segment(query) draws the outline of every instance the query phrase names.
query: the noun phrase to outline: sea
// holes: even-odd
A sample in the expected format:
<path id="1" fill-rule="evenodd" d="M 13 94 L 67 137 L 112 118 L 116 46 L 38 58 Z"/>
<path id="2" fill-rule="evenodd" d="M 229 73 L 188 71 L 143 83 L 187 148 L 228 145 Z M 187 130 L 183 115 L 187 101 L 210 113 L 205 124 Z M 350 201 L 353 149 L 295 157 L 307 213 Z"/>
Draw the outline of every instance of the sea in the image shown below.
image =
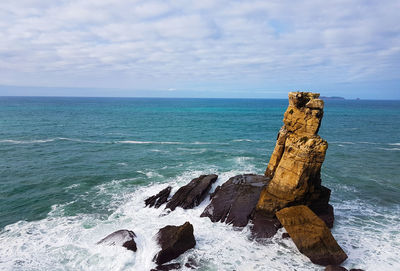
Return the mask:
<path id="1" fill-rule="evenodd" d="M 174 191 L 200 175 L 214 173 L 220 175 L 212 189 L 238 174 L 250 173 L 263 174 L 273 150 L 278 132 L 288 103 L 287 99 L 184 99 L 162 98 L 76 98 L 54 97 L 0 97 L 0 270 L 149 270 L 155 266 L 152 260 L 158 249 L 154 236 L 165 225 L 179 225 L 187 221 L 193 224 L 196 246 L 175 260 L 183 265 L 190 258 L 194 259 L 200 270 L 325 270 L 320 266 L 314 265 L 298 251 L 291 239 L 281 239 L 282 228 L 274 238 L 258 242 L 251 239 L 249 227 L 239 229 L 223 223 L 215 223 L 199 216 L 209 202 L 208 198 L 192 210 L 177 209 L 169 213 L 163 208 L 145 208 L 143 200 L 170 185 Z M 361 268 L 365 270 L 400 270 L 400 101 L 348 100 L 326 100 L 323 123 L 318 134 L 330 143 L 322 170 L 322 183 L 332 190 L 331 202 L 335 210 L 335 223 L 332 233 L 349 257 L 343 264 L 346 268 Z M 133 230 L 137 236 L 138 251 L 134 253 L 118 246 L 95 245 L 98 240 L 119 229 Z"/>

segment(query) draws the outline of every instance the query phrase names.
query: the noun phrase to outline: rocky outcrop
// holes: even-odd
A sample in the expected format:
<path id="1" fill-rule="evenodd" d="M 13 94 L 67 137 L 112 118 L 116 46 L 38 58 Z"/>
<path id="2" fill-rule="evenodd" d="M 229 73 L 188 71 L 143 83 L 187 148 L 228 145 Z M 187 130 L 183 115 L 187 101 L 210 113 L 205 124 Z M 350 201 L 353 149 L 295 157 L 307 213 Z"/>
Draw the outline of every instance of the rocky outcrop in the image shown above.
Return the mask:
<path id="1" fill-rule="evenodd" d="M 129 250 L 136 252 L 137 251 L 137 247 L 136 243 L 134 239 L 136 236 L 134 232 L 129 230 L 119 230 L 110 234 L 98 242 L 96 243 L 98 244 L 111 245 L 115 245 L 122 246 L 128 249 Z"/>
<path id="2" fill-rule="evenodd" d="M 194 179 L 188 184 L 180 188 L 173 196 L 167 204 L 166 207 L 174 211 L 176 207 L 181 207 L 184 209 L 189 209 L 199 205 L 204 199 L 207 195 L 213 183 L 217 180 L 218 176 L 214 174 L 209 175 L 202 175 L 199 177 Z"/>
<path id="3" fill-rule="evenodd" d="M 265 175 L 271 178 L 269 185 L 262 191 L 256 208 L 257 212 L 264 216 L 273 218 L 278 210 L 290 206 L 303 204 L 308 206 L 325 220 L 327 224 L 330 228 L 333 224 L 333 208 L 328 204 L 330 196 L 330 190 L 321 185 L 320 173 L 322 165 L 328 145 L 317 133 L 321 124 L 324 102 L 318 98 L 319 94 L 304 92 L 291 92 L 289 95 L 289 105 L 284 115 L 284 124 L 279 133 L 276 145 L 266 170 Z M 253 222 L 257 225 L 257 219 Z"/>
<path id="4" fill-rule="evenodd" d="M 161 249 L 154 258 L 154 260 L 159 266 L 167 262 L 176 258 L 183 253 L 188 250 L 194 247 L 196 243 L 193 233 L 193 225 L 186 221 L 183 225 L 179 226 L 167 226 L 159 230 L 156 238 L 159 245 Z"/>
<path id="5" fill-rule="evenodd" d="M 171 191 L 171 186 L 168 186 L 168 187 L 162 190 L 157 194 L 146 199 L 145 202 L 145 206 L 153 207 L 158 208 L 163 204 L 167 202 L 169 196 Z"/>
<path id="6" fill-rule="evenodd" d="M 268 184 L 270 178 L 260 175 L 247 174 L 243 175 L 239 175 L 231 178 L 221 186 L 218 186 L 211 197 L 212 199 L 209 205 L 205 209 L 201 215 L 201 217 L 209 217 L 214 222 L 218 221 L 234 225 L 232 226 L 242 227 L 246 226 L 251 215 L 256 205 L 262 189 Z"/>
<path id="7" fill-rule="evenodd" d="M 347 255 L 337 243 L 325 223 L 318 217 L 305 205 L 300 205 L 296 206 L 288 207 L 277 212 L 276 215 L 279 220 L 288 233 L 300 252 L 307 256 L 313 263 L 326 266 L 329 265 L 338 265 L 347 259 Z"/>

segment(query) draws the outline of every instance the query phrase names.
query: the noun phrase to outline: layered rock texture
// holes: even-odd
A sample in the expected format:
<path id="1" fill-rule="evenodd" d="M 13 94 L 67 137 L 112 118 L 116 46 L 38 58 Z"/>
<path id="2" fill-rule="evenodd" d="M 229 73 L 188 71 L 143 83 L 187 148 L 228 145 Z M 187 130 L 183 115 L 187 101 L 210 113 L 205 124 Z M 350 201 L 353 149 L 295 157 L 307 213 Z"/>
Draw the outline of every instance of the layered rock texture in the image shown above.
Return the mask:
<path id="1" fill-rule="evenodd" d="M 313 263 L 326 266 L 327 265 L 337 265 L 343 262 L 347 257 L 346 253 L 343 251 L 334 238 L 325 223 L 319 218 L 306 206 L 302 205 L 287 207 L 277 212 L 276 215 L 301 253 L 307 256 Z"/>
<path id="2" fill-rule="evenodd" d="M 328 146 L 327 142 L 317 134 L 320 127 L 323 114 L 324 101 L 318 99 L 319 94 L 304 92 L 290 92 L 289 97 L 289 105 L 284 115 L 284 124 L 279 132 L 276 145 L 266 170 L 265 176 L 272 179 L 261 193 L 252 218 L 253 223 L 252 232 L 257 237 L 272 237 L 282 224 L 301 252 L 310 258 L 312 262 L 323 265 L 331 264 L 336 265 L 344 261 L 347 256 L 334 239 L 329 229 L 334 224 L 334 217 L 333 208 L 329 203 L 331 191 L 327 188 L 321 185 L 320 171 Z"/>
<path id="3" fill-rule="evenodd" d="M 194 179 L 188 184 L 180 188 L 167 203 L 166 207 L 173 211 L 177 207 L 181 207 L 184 209 L 189 209 L 199 205 L 204 199 L 207 195 L 213 183 L 217 180 L 218 176 L 214 174 L 208 175 L 202 175 L 199 177 Z"/>
<path id="4" fill-rule="evenodd" d="M 168 187 L 162 190 L 157 194 L 146 199 L 145 202 L 146 208 L 147 206 L 152 207 L 159 208 L 162 204 L 166 203 L 170 194 L 172 188 L 170 187 L 172 186 L 168 186 Z"/>
<path id="5" fill-rule="evenodd" d="M 183 225 L 179 226 L 167 226 L 159 230 L 157 237 L 158 244 L 160 245 L 161 249 L 157 254 L 154 259 L 154 260 L 159 266 L 171 260 L 176 258 L 183 253 L 189 249 L 193 248 L 196 243 L 193 233 L 193 225 L 186 221 Z"/>
<path id="6" fill-rule="evenodd" d="M 258 201 L 261 191 L 269 182 L 269 178 L 261 175 L 247 174 L 239 175 L 231 178 L 221 186 L 218 186 L 212 196 L 212 201 L 205 209 L 201 215 L 201 217 L 209 217 L 214 222 L 220 221 L 239 227 L 243 227 L 247 225 L 249 219 Z"/>
<path id="7" fill-rule="evenodd" d="M 310 205 L 316 200 L 320 199 L 325 189 L 321 187 L 320 171 L 328 145 L 317 133 L 320 126 L 323 114 L 323 108 L 324 104 L 322 100 L 318 99 L 319 94 L 304 92 L 291 92 L 289 95 L 289 105 L 284 115 L 284 124 L 279 133 L 276 145 L 267 168 L 265 175 L 271 178 L 269 185 L 263 190 L 257 205 L 257 210 L 261 210 L 273 216 L 275 212 L 285 207 L 298 204 L 305 204 Z"/>

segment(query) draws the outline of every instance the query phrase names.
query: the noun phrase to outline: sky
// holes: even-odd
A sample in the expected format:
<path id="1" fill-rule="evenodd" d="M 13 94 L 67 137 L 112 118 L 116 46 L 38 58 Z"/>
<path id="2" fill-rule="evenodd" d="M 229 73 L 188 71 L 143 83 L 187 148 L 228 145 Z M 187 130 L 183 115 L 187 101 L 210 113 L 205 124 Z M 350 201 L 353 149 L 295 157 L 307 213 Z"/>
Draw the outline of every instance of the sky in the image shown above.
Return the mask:
<path id="1" fill-rule="evenodd" d="M 147 1 L 133 0 L 17 0 L 0 2 L 0 96 L 54 96 L 179 97 L 286 98 L 289 91 L 314 91 L 326 96 L 342 96 L 347 98 L 378 99 L 400 99 L 400 25 L 399 20 L 400 0 L 375 0 L 288 1 L 184 0 Z"/>

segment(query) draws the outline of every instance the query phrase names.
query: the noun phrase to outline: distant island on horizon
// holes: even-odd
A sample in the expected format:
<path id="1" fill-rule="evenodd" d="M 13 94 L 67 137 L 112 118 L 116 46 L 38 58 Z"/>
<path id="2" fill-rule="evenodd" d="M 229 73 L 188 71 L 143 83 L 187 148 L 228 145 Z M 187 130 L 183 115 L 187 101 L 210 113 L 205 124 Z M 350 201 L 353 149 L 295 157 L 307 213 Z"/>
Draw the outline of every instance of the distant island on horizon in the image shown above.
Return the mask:
<path id="1" fill-rule="evenodd" d="M 320 99 L 327 100 L 345 100 L 345 99 L 344 97 L 336 96 L 320 96 Z M 359 99 L 358 97 L 357 99 Z"/>

